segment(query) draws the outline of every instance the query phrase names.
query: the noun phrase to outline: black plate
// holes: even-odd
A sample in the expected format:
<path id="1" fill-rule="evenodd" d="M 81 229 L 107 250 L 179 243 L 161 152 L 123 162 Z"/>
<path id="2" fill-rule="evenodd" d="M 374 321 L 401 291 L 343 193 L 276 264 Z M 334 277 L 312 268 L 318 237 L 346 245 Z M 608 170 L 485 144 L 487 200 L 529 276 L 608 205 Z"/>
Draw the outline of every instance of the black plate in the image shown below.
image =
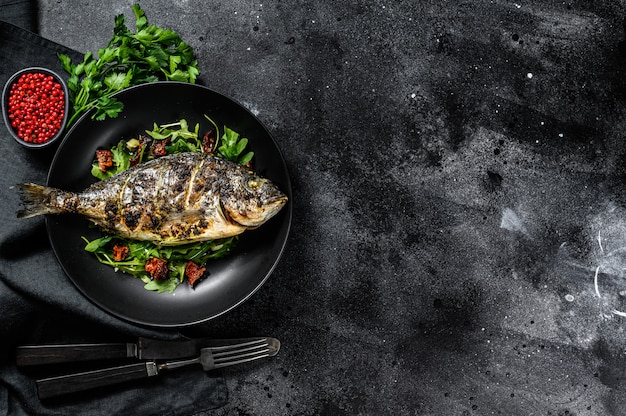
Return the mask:
<path id="1" fill-rule="evenodd" d="M 235 251 L 227 257 L 210 262 L 207 269 L 210 274 L 192 290 L 185 281 L 171 294 L 146 291 L 141 280 L 120 272 L 99 263 L 94 256 L 84 251 L 82 236 L 92 239 L 101 235 L 99 231 L 90 226 L 88 221 L 77 215 L 64 215 L 48 216 L 46 223 L 52 247 L 61 265 L 71 280 L 84 295 L 101 308 L 123 319 L 141 324 L 162 327 L 184 326 L 215 318 L 245 301 L 265 282 L 275 267 L 284 249 L 289 232 L 292 214 L 290 201 L 275 217 L 258 229 L 243 234 Z M 128 88 L 115 96 L 124 103 L 124 109 L 118 118 L 101 121 L 92 121 L 89 114 L 82 117 L 68 133 L 54 157 L 48 176 L 48 185 L 70 191 L 81 191 L 95 181 L 90 172 L 95 150 L 100 147 L 109 147 L 122 139 L 129 139 L 153 127 L 153 123 L 163 124 L 186 119 L 191 127 L 200 122 L 200 134 L 204 134 L 211 126 L 203 115 L 211 117 L 222 130 L 224 124 L 249 139 L 249 148 L 255 152 L 253 167 L 257 173 L 270 179 L 291 199 L 291 187 L 286 165 L 279 149 L 267 130 L 256 117 L 236 102 L 203 86 L 174 82 L 159 82 Z"/>

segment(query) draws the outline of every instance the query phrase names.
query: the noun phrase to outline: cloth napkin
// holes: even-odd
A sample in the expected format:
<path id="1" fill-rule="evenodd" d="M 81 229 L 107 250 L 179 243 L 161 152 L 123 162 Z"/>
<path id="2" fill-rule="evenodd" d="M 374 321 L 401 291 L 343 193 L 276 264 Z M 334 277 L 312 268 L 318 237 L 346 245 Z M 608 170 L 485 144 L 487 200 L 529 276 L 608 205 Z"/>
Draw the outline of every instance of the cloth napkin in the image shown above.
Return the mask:
<path id="1" fill-rule="evenodd" d="M 101 415 L 131 414 L 136 415 L 180 415 L 195 414 L 225 405 L 229 396 L 222 376 L 205 373 L 198 367 L 176 370 L 148 380 L 40 401 L 37 397 L 34 379 L 71 372 L 72 366 L 55 365 L 42 368 L 19 368 L 15 366 L 14 352 L 17 345 L 77 342 L 130 342 L 141 336 L 168 339 L 184 338 L 178 331 L 147 328 L 123 321 L 101 310 L 80 294 L 62 270 L 51 249 L 42 217 L 20 221 L 15 216 L 20 204 L 15 184 L 26 182 L 45 184 L 48 169 L 56 147 L 46 150 L 27 149 L 14 141 L 4 126 L 0 126 L 0 222 L 0 378 L 0 414 L 13 415 L 67 415 L 78 414 Z M 57 57 L 57 53 L 65 53 L 74 59 L 82 59 L 82 54 L 45 39 L 32 32 L 36 27 L 36 12 L 30 2 L 11 1 L 4 4 L 0 0 L 0 19 L 11 18 L 11 23 L 0 20 L 0 87 L 15 72 L 28 66 L 44 66 L 66 77 Z M 107 363 L 89 363 L 94 368 L 106 367 Z"/>

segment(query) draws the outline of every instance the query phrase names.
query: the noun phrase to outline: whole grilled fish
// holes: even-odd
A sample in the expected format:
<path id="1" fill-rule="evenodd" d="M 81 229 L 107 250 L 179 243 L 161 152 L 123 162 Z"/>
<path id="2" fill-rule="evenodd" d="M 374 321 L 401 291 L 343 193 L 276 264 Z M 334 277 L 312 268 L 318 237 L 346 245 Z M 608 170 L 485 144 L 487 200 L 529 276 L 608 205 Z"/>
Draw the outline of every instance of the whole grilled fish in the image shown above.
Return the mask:
<path id="1" fill-rule="evenodd" d="M 287 197 L 270 180 L 259 177 L 247 167 L 206 154 L 190 152 L 164 156 L 141 164 L 102 181 L 96 182 L 79 194 L 33 184 L 20 184 L 20 191 L 24 209 L 18 212 L 19 219 L 45 214 L 74 213 L 81 214 L 108 232 L 131 239 L 152 241 L 160 245 L 175 245 L 238 235 L 248 229 L 257 228 L 279 212 L 287 201 Z"/>

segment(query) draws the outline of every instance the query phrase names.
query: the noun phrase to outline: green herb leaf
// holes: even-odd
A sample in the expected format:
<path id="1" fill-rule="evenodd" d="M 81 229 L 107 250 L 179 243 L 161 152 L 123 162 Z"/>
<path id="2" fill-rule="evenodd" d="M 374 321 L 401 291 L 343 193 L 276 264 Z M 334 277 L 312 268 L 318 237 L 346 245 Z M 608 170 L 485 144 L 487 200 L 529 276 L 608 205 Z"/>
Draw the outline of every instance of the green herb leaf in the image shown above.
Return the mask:
<path id="1" fill-rule="evenodd" d="M 167 292 L 166 291 L 172 294 L 179 284 L 180 283 L 177 279 L 173 278 L 161 280 L 152 280 L 143 286 L 147 290 L 156 291 L 159 293 Z"/>
<path id="2" fill-rule="evenodd" d="M 116 146 L 112 146 L 111 150 L 113 154 L 113 161 L 116 167 L 116 173 L 124 171 L 130 168 L 130 155 L 127 151 L 126 146 L 126 141 L 122 141 Z"/>
<path id="3" fill-rule="evenodd" d="M 69 73 L 72 73 L 71 64 L 71 60 L 69 56 L 65 54 L 58 54 L 58 57 L 64 70 Z"/>
<path id="4" fill-rule="evenodd" d="M 133 4 L 132 9 L 136 19 L 136 27 L 137 31 L 141 30 L 146 24 L 147 26 L 147 19 L 145 15 L 145 13 L 138 4 Z"/>
<path id="5" fill-rule="evenodd" d="M 90 242 L 85 246 L 85 250 L 89 252 L 95 252 L 102 248 L 103 247 L 111 241 L 112 237 L 103 237 L 98 239 L 97 239 Z M 83 238 L 86 242 L 87 240 Z"/>
<path id="6" fill-rule="evenodd" d="M 253 158 L 253 152 L 249 152 L 241 156 L 240 156 L 247 146 L 248 142 L 247 138 L 240 138 L 239 134 L 225 126 L 224 129 L 224 133 L 221 138 L 221 144 L 218 148 L 219 154 L 226 159 L 242 164 L 248 163 Z"/>
<path id="7" fill-rule="evenodd" d="M 242 156 L 241 155 L 238 159 L 238 163 L 245 165 L 251 162 L 252 158 L 253 158 L 254 154 L 253 152 L 248 152 Z"/>
<path id="8" fill-rule="evenodd" d="M 123 110 L 123 103 L 115 98 L 111 97 L 103 96 L 98 99 L 97 102 L 96 111 L 93 118 L 97 120 L 104 120 L 106 117 L 113 118 L 117 117 L 119 113 Z"/>
<path id="9" fill-rule="evenodd" d="M 121 72 L 114 72 L 105 77 L 104 82 L 107 87 L 112 91 L 118 91 L 129 86 L 132 75 L 130 72 L 125 73 Z"/>
<path id="10" fill-rule="evenodd" d="M 84 113 L 95 108 L 91 118 L 98 120 L 116 117 L 122 111 L 123 105 L 110 97 L 112 94 L 130 86 L 161 80 L 171 80 L 194 83 L 199 73 L 198 63 L 194 56 L 193 49 L 172 30 L 160 28 L 153 24 L 149 26 L 145 13 L 137 3 L 131 7 L 135 17 L 136 34 L 132 34 L 126 25 L 124 14 L 116 16 L 112 36 L 106 47 L 99 49 L 97 58 L 90 52 L 84 54 L 82 62 L 74 64 L 67 55 L 59 53 L 58 57 L 63 68 L 70 76 L 68 83 L 72 113 L 68 121 L 68 128 Z"/>

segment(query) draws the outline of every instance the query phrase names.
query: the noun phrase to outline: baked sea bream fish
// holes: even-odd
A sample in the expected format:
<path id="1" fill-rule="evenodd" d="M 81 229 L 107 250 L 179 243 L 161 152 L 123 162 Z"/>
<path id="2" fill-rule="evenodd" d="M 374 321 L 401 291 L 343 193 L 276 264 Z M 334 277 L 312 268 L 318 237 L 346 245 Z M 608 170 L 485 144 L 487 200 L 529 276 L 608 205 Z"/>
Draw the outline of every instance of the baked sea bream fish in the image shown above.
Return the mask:
<path id="1" fill-rule="evenodd" d="M 27 218 L 45 214 L 76 213 L 82 215 L 109 233 L 133 240 L 149 241 L 162 246 L 171 246 L 230 237 L 260 226 L 276 215 L 287 202 L 287 196 L 270 180 L 260 177 L 248 167 L 208 154 L 193 152 L 185 152 L 160 157 L 138 165 L 90 186 L 82 192 L 76 193 L 34 184 L 23 184 L 19 186 L 24 209 L 18 212 L 18 217 Z"/>

